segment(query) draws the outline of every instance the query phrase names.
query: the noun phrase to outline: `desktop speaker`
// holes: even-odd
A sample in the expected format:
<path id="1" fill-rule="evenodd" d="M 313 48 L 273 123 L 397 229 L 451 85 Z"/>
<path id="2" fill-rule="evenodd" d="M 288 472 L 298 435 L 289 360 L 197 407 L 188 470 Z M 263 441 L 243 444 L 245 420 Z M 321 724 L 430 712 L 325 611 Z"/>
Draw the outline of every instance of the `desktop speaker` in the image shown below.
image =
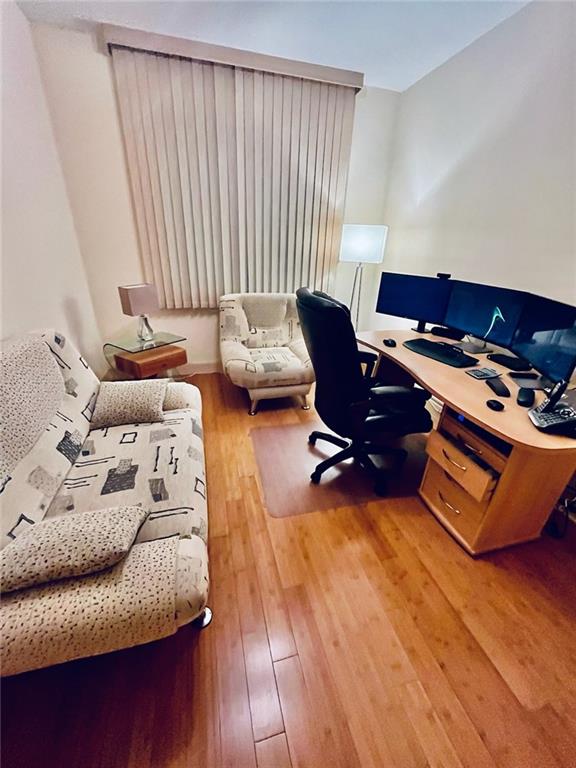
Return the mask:
<path id="1" fill-rule="evenodd" d="M 446 338 L 457 341 L 461 341 L 464 337 L 465 333 L 452 328 L 439 326 L 433 326 L 431 329 L 431 333 L 436 336 Z"/>

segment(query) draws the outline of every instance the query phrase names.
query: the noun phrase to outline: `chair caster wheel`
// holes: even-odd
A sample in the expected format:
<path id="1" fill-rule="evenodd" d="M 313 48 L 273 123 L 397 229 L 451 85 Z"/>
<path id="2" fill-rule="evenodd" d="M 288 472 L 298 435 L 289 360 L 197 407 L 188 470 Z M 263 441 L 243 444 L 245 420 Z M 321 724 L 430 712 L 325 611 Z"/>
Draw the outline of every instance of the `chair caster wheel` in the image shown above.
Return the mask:
<path id="1" fill-rule="evenodd" d="M 315 436 L 311 435 L 308 438 L 308 443 L 313 446 L 315 445 L 317 440 Z"/>
<path id="2" fill-rule="evenodd" d="M 387 484 L 385 480 L 376 480 L 374 487 L 374 491 L 377 496 L 381 497 L 385 497 L 387 494 Z"/>
<path id="3" fill-rule="evenodd" d="M 321 479 L 321 474 L 317 472 L 313 472 L 310 476 L 310 479 L 313 484 L 319 484 Z"/>

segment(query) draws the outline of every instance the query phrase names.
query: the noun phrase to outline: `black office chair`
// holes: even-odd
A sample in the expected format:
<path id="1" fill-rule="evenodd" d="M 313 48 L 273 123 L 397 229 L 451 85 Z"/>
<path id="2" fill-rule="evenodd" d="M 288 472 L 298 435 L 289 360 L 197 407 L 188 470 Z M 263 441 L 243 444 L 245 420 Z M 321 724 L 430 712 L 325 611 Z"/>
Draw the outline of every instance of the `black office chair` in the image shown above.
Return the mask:
<path id="1" fill-rule="evenodd" d="M 432 420 L 424 405 L 431 395 L 423 389 L 397 386 L 376 386 L 370 371 L 362 372 L 362 362 L 372 363 L 376 356 L 359 351 L 348 308 L 325 294 L 318 292 L 311 293 L 308 288 L 301 288 L 296 291 L 298 313 L 304 338 L 316 376 L 315 407 L 324 423 L 339 436 L 314 430 L 308 438 L 313 446 L 319 438 L 344 449 L 317 465 L 311 476 L 312 483 L 319 483 L 322 475 L 326 470 L 349 458 L 354 458 L 375 477 L 375 492 L 379 495 L 386 494 L 386 474 L 376 466 L 369 455 L 388 454 L 402 460 L 406 458 L 406 451 L 383 444 L 384 440 L 409 434 L 428 432 L 432 427 Z"/>

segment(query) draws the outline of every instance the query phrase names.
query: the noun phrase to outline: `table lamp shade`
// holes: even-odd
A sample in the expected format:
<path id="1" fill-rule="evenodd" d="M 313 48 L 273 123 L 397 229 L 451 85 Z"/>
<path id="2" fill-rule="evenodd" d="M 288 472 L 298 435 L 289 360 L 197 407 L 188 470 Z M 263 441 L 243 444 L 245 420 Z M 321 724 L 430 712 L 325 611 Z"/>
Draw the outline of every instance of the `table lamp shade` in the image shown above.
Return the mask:
<path id="1" fill-rule="evenodd" d="M 123 313 L 130 316 L 137 316 L 155 312 L 159 309 L 159 304 L 156 289 L 153 284 L 145 283 L 118 287 Z"/>
<path id="2" fill-rule="evenodd" d="M 340 253 L 340 261 L 344 262 L 367 263 L 382 263 L 388 230 L 386 225 L 359 225 L 345 224 L 343 228 Z"/>

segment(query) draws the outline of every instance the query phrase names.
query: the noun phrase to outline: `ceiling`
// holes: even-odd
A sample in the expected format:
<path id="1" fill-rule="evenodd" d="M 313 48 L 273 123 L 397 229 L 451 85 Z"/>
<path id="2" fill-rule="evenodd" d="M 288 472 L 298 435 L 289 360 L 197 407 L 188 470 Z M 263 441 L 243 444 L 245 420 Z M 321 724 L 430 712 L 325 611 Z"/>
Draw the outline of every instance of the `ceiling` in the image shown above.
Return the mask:
<path id="1" fill-rule="evenodd" d="M 101 21 L 269 54 L 365 72 L 366 84 L 401 92 L 523 7 L 527 1 L 465 0 L 428 1 L 412 0 L 369 2 L 358 0 L 339 2 L 224 2 L 209 0 L 202 2 L 174 0 L 168 2 L 78 1 L 27 0 L 18 4 L 30 20 L 63 25 L 78 26 L 78 20 Z"/>

